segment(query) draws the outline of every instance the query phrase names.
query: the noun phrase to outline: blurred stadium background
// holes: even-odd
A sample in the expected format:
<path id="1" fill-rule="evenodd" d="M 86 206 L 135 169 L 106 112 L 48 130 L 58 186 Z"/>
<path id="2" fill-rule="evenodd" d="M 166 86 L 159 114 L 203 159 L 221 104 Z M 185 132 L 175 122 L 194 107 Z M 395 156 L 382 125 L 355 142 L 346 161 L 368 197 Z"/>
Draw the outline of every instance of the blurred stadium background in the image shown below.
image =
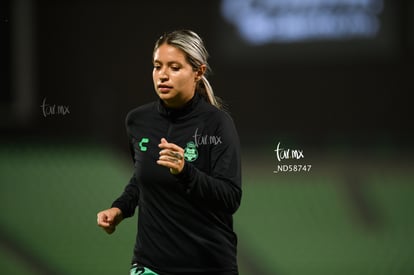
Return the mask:
<path id="1" fill-rule="evenodd" d="M 243 156 L 243 198 L 241 207 L 235 216 L 235 227 L 239 237 L 240 275 L 261 274 L 291 275 L 310 274 L 414 274 L 414 195 L 412 102 L 408 94 L 413 92 L 414 20 L 414 3 L 408 0 L 334 1 L 303 0 L 290 2 L 281 0 L 211 1 L 96 1 L 6 0 L 0 2 L 0 134 L 0 265 L 2 274 L 127 274 L 136 232 L 136 218 L 124 221 L 115 234 L 109 236 L 96 226 L 96 213 L 109 206 L 114 198 L 119 195 L 133 171 L 123 123 L 126 113 L 134 107 L 156 99 L 151 80 L 151 58 L 153 43 L 163 32 L 181 28 L 194 29 L 206 40 L 213 72 L 210 79 L 215 91 L 227 104 L 239 131 Z M 302 150 L 304 158 L 278 161 L 275 151 L 279 142 L 284 149 Z M 274 173 L 278 165 L 312 165 L 311 171 Z M 53 104 L 59 113 L 50 113 Z"/>

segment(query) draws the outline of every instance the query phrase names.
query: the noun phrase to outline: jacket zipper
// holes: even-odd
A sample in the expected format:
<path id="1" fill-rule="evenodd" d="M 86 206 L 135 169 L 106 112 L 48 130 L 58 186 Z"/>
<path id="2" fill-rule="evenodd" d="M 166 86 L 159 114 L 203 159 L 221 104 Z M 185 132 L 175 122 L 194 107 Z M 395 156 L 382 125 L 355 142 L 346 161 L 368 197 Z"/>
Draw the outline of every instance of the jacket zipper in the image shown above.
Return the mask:
<path id="1" fill-rule="evenodd" d="M 170 137 L 173 126 L 171 121 L 168 121 L 168 127 L 166 137 L 165 137 L 169 143 L 169 141 Z"/>

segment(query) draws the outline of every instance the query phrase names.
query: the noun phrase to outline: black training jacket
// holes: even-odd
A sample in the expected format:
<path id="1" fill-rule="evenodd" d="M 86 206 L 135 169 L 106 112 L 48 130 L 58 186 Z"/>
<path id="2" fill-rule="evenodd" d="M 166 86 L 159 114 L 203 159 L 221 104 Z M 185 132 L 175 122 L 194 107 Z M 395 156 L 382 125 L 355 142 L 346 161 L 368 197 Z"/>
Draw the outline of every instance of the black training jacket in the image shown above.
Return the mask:
<path id="1" fill-rule="evenodd" d="M 134 251 L 133 261 L 149 268 L 161 274 L 237 274 L 237 237 L 233 230 L 233 221 L 232 216 L 239 207 L 241 199 L 241 168 L 239 139 L 232 119 L 227 113 L 213 106 L 196 94 L 182 109 L 167 109 L 160 100 L 134 109 L 127 115 L 126 125 L 135 167 L 133 176 L 121 195 L 111 206 L 121 208 L 124 218 L 132 216 L 137 206 L 139 210 L 138 219 L 138 229 Z M 178 175 L 172 175 L 167 168 L 157 164 L 160 150 L 158 146 L 162 137 L 184 149 L 185 163 L 183 171 Z"/>

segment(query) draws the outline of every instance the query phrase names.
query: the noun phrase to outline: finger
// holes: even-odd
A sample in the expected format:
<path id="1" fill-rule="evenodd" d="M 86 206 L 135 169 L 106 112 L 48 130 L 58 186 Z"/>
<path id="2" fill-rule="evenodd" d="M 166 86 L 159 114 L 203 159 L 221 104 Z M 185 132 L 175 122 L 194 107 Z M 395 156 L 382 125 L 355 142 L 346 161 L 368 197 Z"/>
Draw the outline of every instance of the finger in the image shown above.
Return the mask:
<path id="1" fill-rule="evenodd" d="M 167 149 L 163 149 L 165 150 L 161 150 L 159 154 L 161 155 L 159 156 L 169 156 L 182 161 L 183 157 L 182 153 L 174 151 Z"/>
<path id="2" fill-rule="evenodd" d="M 102 214 L 98 214 L 97 221 L 98 225 L 101 226 L 108 226 L 112 224 L 113 223 L 113 219 L 111 218 L 107 215 L 103 213 Z"/>
<path id="3" fill-rule="evenodd" d="M 180 159 L 173 157 L 172 157 L 168 155 L 162 155 L 164 156 L 160 156 L 159 159 L 159 160 L 169 162 L 173 164 L 179 163 L 180 161 Z"/>
<path id="4" fill-rule="evenodd" d="M 159 148 L 164 149 L 168 149 L 174 151 L 180 152 L 184 152 L 184 150 L 179 146 L 173 143 L 164 142 L 162 141 L 166 139 L 162 139 L 161 143 L 157 146 L 159 146 Z"/>
<path id="5" fill-rule="evenodd" d="M 159 159 L 158 161 L 157 159 L 157 164 L 158 164 L 165 167 L 174 169 L 178 169 L 179 167 L 178 162 L 174 162 L 170 160 L 163 159 Z"/>
<path id="6" fill-rule="evenodd" d="M 103 221 L 104 223 L 104 215 L 103 215 L 100 213 L 98 213 L 97 216 L 97 221 L 98 225 L 102 223 Z"/>
<path id="7" fill-rule="evenodd" d="M 159 148 L 163 150 L 160 151 L 160 154 L 168 154 L 172 156 L 176 156 L 171 152 L 179 153 L 177 154 L 183 155 L 184 153 L 184 149 L 174 144 L 168 143 L 170 144 L 166 145 L 160 144 Z"/>
<path id="8" fill-rule="evenodd" d="M 159 154 L 160 156 L 165 155 L 169 155 L 169 151 L 171 150 L 168 149 L 164 149 L 160 151 Z"/>
<path id="9" fill-rule="evenodd" d="M 165 153 L 160 155 L 159 159 L 169 161 L 176 163 L 177 162 L 181 162 L 183 160 L 183 156 L 181 154 L 174 152 L 170 152 L 172 151 Z"/>
<path id="10" fill-rule="evenodd" d="M 170 151 L 172 155 L 172 156 L 178 160 L 182 160 L 183 158 L 183 157 L 180 153 L 172 151 Z"/>
<path id="11" fill-rule="evenodd" d="M 98 226 L 105 227 L 110 226 L 111 224 L 111 223 L 105 220 L 99 219 L 98 218 L 97 224 L 98 222 Z"/>
<path id="12" fill-rule="evenodd" d="M 161 160 L 157 160 L 157 164 L 168 168 L 171 168 L 172 164 L 168 161 L 163 160 L 159 159 Z"/>
<path id="13" fill-rule="evenodd" d="M 178 162 L 172 162 L 170 159 L 166 160 L 164 159 L 168 157 L 160 157 L 159 161 L 158 159 L 156 163 L 167 168 L 169 168 L 171 173 L 173 174 L 177 174 L 181 172 L 184 166 L 182 161 L 175 160 Z"/>
<path id="14" fill-rule="evenodd" d="M 181 160 L 179 158 L 173 157 L 171 158 L 169 158 L 169 160 L 175 163 L 177 163 Z"/>

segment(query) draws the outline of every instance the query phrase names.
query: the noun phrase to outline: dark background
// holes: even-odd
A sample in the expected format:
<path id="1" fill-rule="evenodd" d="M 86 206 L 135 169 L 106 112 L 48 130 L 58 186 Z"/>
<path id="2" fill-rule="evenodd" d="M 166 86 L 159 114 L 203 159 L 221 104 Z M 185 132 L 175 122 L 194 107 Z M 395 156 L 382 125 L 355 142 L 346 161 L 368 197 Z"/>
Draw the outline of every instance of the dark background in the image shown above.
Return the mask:
<path id="1" fill-rule="evenodd" d="M 410 146 L 413 134 L 411 103 L 408 99 L 412 88 L 414 8 L 411 1 L 385 1 L 384 9 L 380 16 L 381 28 L 377 38 L 278 44 L 250 47 L 237 37 L 234 27 L 225 21 L 219 13 L 219 1 L 150 1 L 33 1 L 28 12 L 31 16 L 26 23 L 32 32 L 24 37 L 32 46 L 28 51 L 31 64 L 11 65 L 17 84 L 29 76 L 33 84 L 29 96 L 21 96 L 20 101 L 26 101 L 26 112 L 11 108 L 16 98 L 16 84 L 2 82 L 2 134 L 62 136 L 62 138 L 84 137 L 125 147 L 124 118 L 128 110 L 156 98 L 152 85 L 151 72 L 152 68 L 151 59 L 154 41 L 164 32 L 182 28 L 192 28 L 203 37 L 211 56 L 210 61 L 213 71 L 210 80 L 217 95 L 223 98 L 235 120 L 243 143 L 246 147 L 271 139 L 286 138 L 296 144 L 322 146 L 345 143 L 367 146 L 374 144 L 396 146 Z M 40 106 L 45 98 L 48 104 L 69 106 L 70 115 L 44 117 Z M 19 55 L 16 39 L 6 30 L 2 35 L 11 35 L 10 48 L 6 44 L 7 39 L 2 39 L 2 58 Z M 14 17 L 12 13 L 7 23 L 2 22 L 2 28 L 13 28 Z M 9 72 L 2 63 L 4 77 Z"/>

